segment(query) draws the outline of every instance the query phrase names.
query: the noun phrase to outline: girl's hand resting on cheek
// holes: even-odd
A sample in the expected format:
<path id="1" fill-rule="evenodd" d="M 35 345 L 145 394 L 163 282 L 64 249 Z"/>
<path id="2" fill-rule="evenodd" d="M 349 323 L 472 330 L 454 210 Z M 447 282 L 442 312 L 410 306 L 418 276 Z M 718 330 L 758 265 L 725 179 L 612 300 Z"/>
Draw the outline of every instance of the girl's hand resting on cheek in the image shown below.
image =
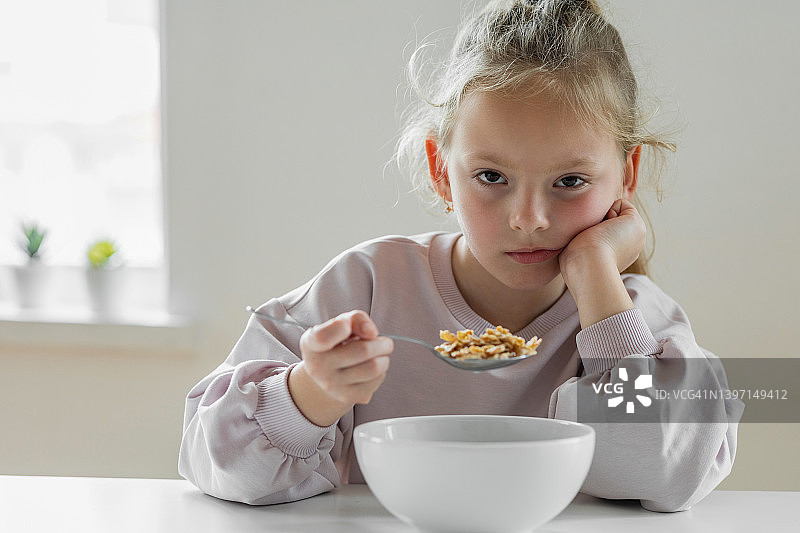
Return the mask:
<path id="1" fill-rule="evenodd" d="M 582 231 L 573 238 L 559 256 L 559 266 L 565 282 L 570 286 L 570 276 L 580 276 L 588 269 L 592 269 L 603 263 L 612 263 L 620 273 L 633 264 L 643 249 L 646 241 L 646 226 L 640 215 L 631 202 L 624 199 L 618 199 L 613 204 L 601 222 Z"/>
<path id="2" fill-rule="evenodd" d="M 306 331 L 300 339 L 300 347 L 303 358 L 302 363 L 293 369 L 289 377 L 290 394 L 302 413 L 315 424 L 325 426 L 334 422 L 355 404 L 364 404 L 370 401 L 373 394 L 385 379 L 389 364 L 389 355 L 393 349 L 393 340 L 379 336 L 378 328 L 365 311 L 350 311 Z"/>

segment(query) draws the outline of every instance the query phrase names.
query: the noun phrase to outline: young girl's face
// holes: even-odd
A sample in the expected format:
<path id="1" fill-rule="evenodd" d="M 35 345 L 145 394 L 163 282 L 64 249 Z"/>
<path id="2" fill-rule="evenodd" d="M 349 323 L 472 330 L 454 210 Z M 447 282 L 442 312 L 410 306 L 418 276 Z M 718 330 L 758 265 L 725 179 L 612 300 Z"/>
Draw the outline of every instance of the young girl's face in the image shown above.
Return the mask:
<path id="1" fill-rule="evenodd" d="M 579 232 L 602 221 L 615 200 L 621 197 L 631 198 L 635 189 L 635 170 L 621 158 L 618 146 L 610 135 L 582 126 L 571 113 L 554 100 L 543 96 L 519 98 L 506 94 L 472 92 L 464 98 L 451 134 L 451 141 L 446 154 L 446 171 L 434 177 L 436 190 L 447 200 L 451 200 L 467 245 L 460 269 L 473 275 L 489 274 L 508 287 L 526 290 L 542 288 L 560 274 L 558 255 Z"/>

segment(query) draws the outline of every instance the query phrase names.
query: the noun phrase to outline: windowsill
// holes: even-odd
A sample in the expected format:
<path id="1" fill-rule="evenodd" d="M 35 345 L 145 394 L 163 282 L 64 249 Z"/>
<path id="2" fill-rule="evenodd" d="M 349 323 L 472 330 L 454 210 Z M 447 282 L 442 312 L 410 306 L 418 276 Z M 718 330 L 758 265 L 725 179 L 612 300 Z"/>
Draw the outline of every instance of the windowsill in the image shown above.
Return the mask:
<path id="1" fill-rule="evenodd" d="M 125 267 L 123 277 L 116 278 L 120 308 L 126 310 L 112 315 L 97 315 L 91 311 L 85 267 L 47 266 L 47 299 L 37 307 L 29 308 L 20 306 L 17 298 L 5 296 L 18 293 L 12 266 L 0 265 L 0 351 L 8 349 L 65 351 L 70 350 L 141 351 L 187 351 L 194 347 L 193 321 L 190 317 L 174 315 L 167 311 L 166 296 L 167 291 L 166 272 L 161 268 Z"/>
<path id="2" fill-rule="evenodd" d="M 55 349 L 91 348 L 156 351 L 184 351 L 192 348 L 194 336 L 192 323 L 187 317 L 174 315 L 161 311 L 144 311 L 124 313 L 113 316 L 98 316 L 87 309 L 79 307 L 52 307 L 44 309 L 20 309 L 12 304 L 0 303 L 0 348 L 17 346 L 32 349 L 48 348 Z"/>

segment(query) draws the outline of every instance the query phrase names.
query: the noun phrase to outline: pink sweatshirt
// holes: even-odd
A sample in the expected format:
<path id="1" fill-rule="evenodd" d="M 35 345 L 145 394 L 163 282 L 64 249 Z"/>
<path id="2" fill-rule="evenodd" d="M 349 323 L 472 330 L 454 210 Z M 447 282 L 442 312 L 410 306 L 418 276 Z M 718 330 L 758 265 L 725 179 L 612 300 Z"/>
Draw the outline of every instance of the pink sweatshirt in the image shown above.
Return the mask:
<path id="1" fill-rule="evenodd" d="M 288 370 L 300 361 L 299 339 L 304 330 L 290 325 L 263 324 L 252 317 L 227 359 L 188 393 L 178 472 L 209 495 L 256 505 L 292 501 L 328 491 L 343 483 L 363 483 L 352 443 L 353 428 L 363 422 L 392 417 L 441 414 L 496 414 L 577 419 L 577 388 L 617 379 L 611 371 L 623 358 L 649 371 L 659 382 L 686 385 L 684 376 L 671 377 L 665 363 L 674 358 L 705 358 L 719 364 L 718 358 L 697 345 L 686 316 L 679 306 L 645 276 L 624 274 L 623 279 L 636 307 L 581 330 L 575 302 L 567 290 L 553 306 L 516 334 L 527 339 L 535 335 L 543 339 L 538 356 L 510 367 L 477 374 L 456 369 L 410 343 L 396 342 L 387 377 L 368 405 L 358 405 L 331 427 L 319 427 L 307 420 L 293 403 L 287 387 Z M 392 236 L 366 242 L 340 254 L 308 283 L 261 306 L 260 311 L 314 325 L 356 308 L 367 311 L 382 332 L 410 336 L 439 344 L 439 329 L 484 331 L 490 325 L 467 305 L 456 285 L 451 266 L 451 249 L 459 234 L 432 233 L 410 237 Z M 595 458 L 581 492 L 608 499 L 637 499 L 649 510 L 668 511 L 687 509 L 714 489 L 730 473 L 736 450 L 736 431 L 744 406 L 739 400 L 722 400 L 703 404 L 724 414 L 722 423 L 597 423 Z M 728 387 L 720 364 L 710 365 L 707 374 L 698 378 Z"/>

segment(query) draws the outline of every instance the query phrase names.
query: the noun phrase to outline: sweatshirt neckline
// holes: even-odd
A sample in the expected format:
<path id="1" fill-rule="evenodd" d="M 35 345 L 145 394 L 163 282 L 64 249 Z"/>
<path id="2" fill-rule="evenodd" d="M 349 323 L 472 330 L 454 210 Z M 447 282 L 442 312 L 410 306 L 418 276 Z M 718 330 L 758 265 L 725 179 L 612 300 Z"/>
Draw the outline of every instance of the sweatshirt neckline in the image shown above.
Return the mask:
<path id="1" fill-rule="evenodd" d="M 456 284 L 452 268 L 452 252 L 454 244 L 462 233 L 443 233 L 435 236 L 432 241 L 429 252 L 429 259 L 435 285 L 445 305 L 456 320 L 466 329 L 482 332 L 488 328 L 497 326 L 487 321 L 473 310 L 464 299 Z M 565 290 L 559 299 L 549 308 L 526 326 L 514 334 L 527 339 L 535 335 L 541 337 L 547 332 L 570 316 L 577 312 L 577 307 L 569 291 Z"/>

